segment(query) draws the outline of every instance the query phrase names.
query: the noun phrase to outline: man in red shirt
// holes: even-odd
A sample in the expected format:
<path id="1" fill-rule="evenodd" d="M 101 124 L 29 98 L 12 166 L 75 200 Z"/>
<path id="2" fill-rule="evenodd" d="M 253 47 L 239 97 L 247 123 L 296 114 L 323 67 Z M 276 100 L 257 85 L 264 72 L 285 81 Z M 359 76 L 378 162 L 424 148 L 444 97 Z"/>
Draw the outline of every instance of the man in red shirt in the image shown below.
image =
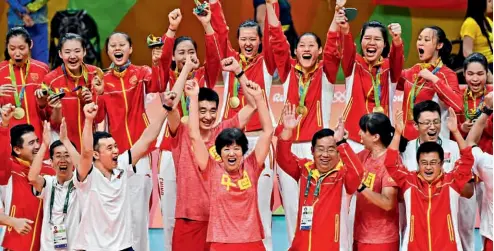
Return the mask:
<path id="1" fill-rule="evenodd" d="M 295 117 L 295 106 L 288 103 L 285 107 L 283 117 L 283 130 L 278 141 L 276 160 L 281 168 L 296 181 L 300 183 L 297 227 L 294 239 L 291 246 L 290 251 L 301 251 L 310 250 L 314 251 L 351 250 L 350 236 L 347 225 L 349 205 L 352 194 L 356 192 L 363 175 L 363 165 L 358 161 L 354 161 L 358 158 L 344 138 L 344 124 L 340 121 L 335 133 L 329 129 L 321 129 L 313 135 L 311 145 L 313 160 L 299 158 L 291 152 L 293 129 L 297 127 L 302 116 Z"/>
<path id="2" fill-rule="evenodd" d="M 7 197 L 5 200 L 6 213 L 12 217 L 29 219 L 34 222 L 34 229 L 27 234 L 23 235 L 13 231 L 11 227 L 7 228 L 5 234 L 2 246 L 7 249 L 16 251 L 33 250 L 40 250 L 40 237 L 42 222 L 42 201 L 33 195 L 32 190 L 27 177 L 32 160 L 37 153 L 40 147 L 39 140 L 32 125 L 24 124 L 15 126 L 10 129 L 9 124 L 14 112 L 15 108 L 12 104 L 7 104 L 2 107 L 1 112 L 2 121 L 0 127 L 0 142 L 4 142 L 0 147 L 0 185 L 7 185 Z M 47 167 L 42 167 L 40 175 L 55 175 L 54 169 Z"/>
<path id="3" fill-rule="evenodd" d="M 193 64 L 198 63 L 188 59 L 171 92 L 176 96 L 172 103 L 165 105 L 165 109 L 169 110 L 168 117 L 168 124 L 172 140 L 172 152 L 177 176 L 177 202 L 175 212 L 176 221 L 172 241 L 172 250 L 209 250 L 209 245 L 206 244 L 206 239 L 209 217 L 209 189 L 205 179 L 194 161 L 194 153 L 191 147 L 188 127 L 180 119 L 180 115 L 177 106 L 180 99 L 176 98 L 181 96 L 184 88 L 188 72 L 193 69 Z M 248 104 L 234 117 L 215 125 L 219 100 L 217 93 L 208 88 L 201 88 L 199 94 L 199 103 L 200 131 L 212 157 L 220 161 L 214 146 L 214 138 L 225 128 L 244 128 L 255 110 L 251 97 L 247 98 Z M 228 58 L 222 61 L 223 70 L 234 72 L 239 76 L 241 84 L 246 88 L 247 79 L 244 75 L 238 62 L 233 58 Z"/>

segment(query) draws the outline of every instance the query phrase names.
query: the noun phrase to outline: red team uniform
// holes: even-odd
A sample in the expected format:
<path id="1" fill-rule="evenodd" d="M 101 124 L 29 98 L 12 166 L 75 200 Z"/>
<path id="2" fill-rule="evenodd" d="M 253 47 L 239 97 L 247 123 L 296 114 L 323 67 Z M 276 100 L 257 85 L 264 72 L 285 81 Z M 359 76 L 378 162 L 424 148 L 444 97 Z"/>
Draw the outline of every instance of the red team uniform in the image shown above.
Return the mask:
<path id="1" fill-rule="evenodd" d="M 18 158 L 11 156 L 12 148 L 10 144 L 10 128 L 0 126 L 0 141 L 4 142 L 0 147 L 0 185 L 7 185 L 5 204 L 6 214 L 16 218 L 25 218 L 33 221 L 32 229 L 27 235 L 20 235 L 11 227 L 7 227 L 5 231 L 2 246 L 7 249 L 15 251 L 36 251 L 40 250 L 40 237 L 43 219 L 43 201 L 32 194 L 32 187 L 27 178 L 31 164 Z M 49 167 L 43 166 L 39 175 L 55 175 L 55 170 Z"/>

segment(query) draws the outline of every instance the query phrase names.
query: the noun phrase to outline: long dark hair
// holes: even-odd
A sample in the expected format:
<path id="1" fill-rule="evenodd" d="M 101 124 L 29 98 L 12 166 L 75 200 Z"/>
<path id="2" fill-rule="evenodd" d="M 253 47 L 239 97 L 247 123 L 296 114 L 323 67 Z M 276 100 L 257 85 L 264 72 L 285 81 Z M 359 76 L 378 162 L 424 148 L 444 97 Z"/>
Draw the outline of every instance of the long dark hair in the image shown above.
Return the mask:
<path id="1" fill-rule="evenodd" d="M 467 12 L 466 13 L 465 19 L 470 17 L 470 18 L 474 19 L 480 28 L 482 34 L 487 40 L 491 51 L 492 53 L 493 49 L 491 43 L 493 41 L 490 41 L 488 32 L 492 32 L 492 27 L 490 26 L 488 21 L 486 17 L 485 18 L 485 13 L 487 9 L 487 1 L 485 0 L 468 0 Z"/>
<path id="2" fill-rule="evenodd" d="M 19 36 L 23 37 L 29 48 L 31 48 L 32 42 L 31 36 L 30 35 L 26 29 L 22 27 L 12 27 L 7 33 L 5 43 L 5 47 L 4 56 L 6 60 L 10 60 L 11 58 L 8 52 L 8 45 L 9 41 L 12 37 Z"/>
<path id="3" fill-rule="evenodd" d="M 441 49 L 439 49 L 439 56 L 445 65 L 450 63 L 450 56 L 452 49 L 452 44 L 448 39 L 443 29 L 438 26 L 427 26 L 429 27 L 425 27 L 420 30 L 419 34 L 424 30 L 428 28 L 434 30 L 436 38 L 437 38 L 437 43 L 443 43 L 443 45 Z"/>
<path id="4" fill-rule="evenodd" d="M 362 27 L 362 28 L 360 36 L 360 43 L 362 43 L 362 40 L 365 33 L 368 28 L 378 28 L 382 34 L 383 39 L 384 43 L 384 47 L 381 56 L 384 58 L 388 57 L 389 51 L 390 53 L 390 44 L 388 38 L 388 34 L 387 29 L 381 22 L 377 21 L 367 21 Z M 363 55 L 362 50 L 360 53 Z"/>
<path id="5" fill-rule="evenodd" d="M 381 143 L 387 148 L 391 142 L 394 135 L 395 130 L 391 123 L 389 119 L 385 114 L 381 113 L 371 113 L 364 115 L 360 118 L 359 125 L 360 129 L 365 132 L 369 132 L 372 136 L 373 135 L 379 134 Z M 408 141 L 403 137 L 401 137 L 400 144 L 399 148 L 400 152 L 404 152 L 406 148 Z"/>

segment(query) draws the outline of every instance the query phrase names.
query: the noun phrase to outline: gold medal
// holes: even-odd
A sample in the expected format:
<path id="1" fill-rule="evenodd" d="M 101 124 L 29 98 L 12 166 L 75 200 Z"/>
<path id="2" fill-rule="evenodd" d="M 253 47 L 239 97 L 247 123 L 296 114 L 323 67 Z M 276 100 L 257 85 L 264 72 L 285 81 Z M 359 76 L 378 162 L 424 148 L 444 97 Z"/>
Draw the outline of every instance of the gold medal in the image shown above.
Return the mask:
<path id="1" fill-rule="evenodd" d="M 377 106 L 373 108 L 373 112 L 376 113 L 384 113 L 384 108 L 383 110 L 382 106 Z"/>
<path id="2" fill-rule="evenodd" d="M 16 107 L 14 111 L 13 116 L 14 118 L 19 120 L 23 118 L 24 118 L 25 114 L 25 110 L 21 107 Z"/>
<path id="3" fill-rule="evenodd" d="M 306 106 L 298 106 L 296 109 L 296 113 L 303 116 L 306 116 L 308 112 L 308 110 Z"/>
<path id="4" fill-rule="evenodd" d="M 181 122 L 185 124 L 187 124 L 189 119 L 189 117 L 188 116 L 184 116 L 181 118 Z"/>
<path id="5" fill-rule="evenodd" d="M 240 101 L 238 97 L 231 97 L 229 103 L 231 108 L 236 109 L 238 106 L 239 108 L 240 102 Z"/>

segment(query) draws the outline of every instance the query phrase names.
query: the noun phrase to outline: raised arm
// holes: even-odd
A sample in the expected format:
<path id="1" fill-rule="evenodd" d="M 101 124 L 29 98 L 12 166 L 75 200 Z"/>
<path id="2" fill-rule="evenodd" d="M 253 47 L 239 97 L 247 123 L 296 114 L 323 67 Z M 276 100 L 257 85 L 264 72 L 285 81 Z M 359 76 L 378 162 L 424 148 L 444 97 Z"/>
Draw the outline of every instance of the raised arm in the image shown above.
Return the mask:
<path id="1" fill-rule="evenodd" d="M 155 116 L 151 124 L 145 129 L 140 137 L 134 145 L 130 149 L 132 160 L 132 164 L 134 167 L 142 157 L 146 155 L 152 143 L 156 140 L 161 130 L 163 124 L 167 116 L 167 112 L 163 109 L 161 109 L 157 116 Z"/>
<path id="2" fill-rule="evenodd" d="M 84 106 L 83 111 L 84 109 L 85 120 L 82 135 L 81 156 L 79 165 L 76 165 L 77 177 L 80 182 L 83 182 L 86 178 L 88 174 L 91 169 L 93 157 L 93 141 L 94 143 L 93 136 L 93 122 L 98 110 L 98 106 L 93 103 L 89 103 Z"/>
<path id="3" fill-rule="evenodd" d="M 277 143 L 276 160 L 279 166 L 290 176 L 297 181 L 299 180 L 301 172 L 299 164 L 300 160 L 297 156 L 293 154 L 291 148 L 292 144 L 291 137 L 292 139 L 293 129 L 297 126 L 300 121 L 302 117 L 301 115 L 296 116 L 296 110 L 295 105 L 291 105 L 290 103 L 286 103 L 283 110 L 282 119 L 284 127 L 278 138 Z"/>
<path id="4" fill-rule="evenodd" d="M 440 100 L 444 102 L 448 107 L 452 107 L 456 113 L 460 113 L 463 111 L 463 107 L 462 96 L 460 91 L 456 74 L 450 70 L 446 73 L 439 72 L 435 75 L 427 69 L 424 69 L 419 72 L 419 76 L 426 80 L 431 82 L 434 89 L 438 95 Z"/>
<path id="5" fill-rule="evenodd" d="M 452 172 L 455 178 L 454 182 L 457 187 L 458 191 L 463 195 L 465 193 L 464 188 L 472 178 L 472 171 L 474 160 L 472 153 L 472 147 L 468 147 L 460 150 L 460 159 L 456 161 L 455 166 Z"/>
<path id="6" fill-rule="evenodd" d="M 244 128 L 247 124 L 254 113 L 256 109 L 256 103 L 255 96 L 254 98 L 248 88 L 249 81 L 245 75 L 240 65 L 236 59 L 232 57 L 230 57 L 221 61 L 223 71 L 233 72 L 237 76 L 240 83 L 241 88 L 247 100 L 247 104 L 240 110 L 238 114 L 239 124 L 239 128 Z"/>
<path id="7" fill-rule="evenodd" d="M 482 113 L 472 127 L 468 135 L 466 140 L 467 140 L 468 145 L 472 146 L 478 143 L 481 137 L 484 132 L 484 128 L 487 124 L 492 122 L 488 120 L 492 117 L 484 112 L 482 112 Z M 493 104 L 493 93 L 491 92 L 485 96 L 484 99 L 484 104 L 486 108 L 492 112 Z"/>
<path id="8" fill-rule="evenodd" d="M 181 14 L 180 9 L 175 9 L 168 14 L 169 22 L 169 26 L 165 34 L 162 38 L 163 43 L 160 66 L 163 73 L 163 79 L 161 79 L 162 84 L 166 86 L 169 81 L 170 76 L 169 74 L 173 57 L 173 48 L 175 41 L 175 35 L 180 23 L 182 19 L 182 15 Z"/>
<path id="9" fill-rule="evenodd" d="M 457 143 L 460 150 L 467 148 L 467 144 L 462 135 L 458 127 L 457 116 L 453 109 L 450 106 L 449 111 L 449 116 L 447 119 L 447 125 L 450 132 L 453 136 L 454 139 Z"/>
<path id="10" fill-rule="evenodd" d="M 339 57 L 341 57 L 341 64 L 345 77 L 348 77 L 352 75 L 357 54 L 352 34 L 350 33 L 350 29 L 349 24 L 346 17 L 344 8 L 340 8 L 339 9 L 337 5 L 332 23 L 328 32 L 328 37 L 325 48 L 325 57 L 329 57 L 333 61 L 333 65 L 339 61 Z M 342 38 L 341 44 L 338 44 L 340 34 Z M 342 46 L 344 48 L 338 48 Z"/>
<path id="11" fill-rule="evenodd" d="M 263 92 L 261 88 L 258 84 L 249 81 L 246 86 L 246 90 L 255 100 L 257 108 L 259 114 L 260 122 L 262 126 L 262 132 L 258 140 L 254 150 L 256 155 L 258 166 L 262 166 L 269 152 L 273 133 L 273 127 L 270 116 L 269 110 L 264 98 Z"/>
<path id="12" fill-rule="evenodd" d="M 69 139 L 67 133 L 67 127 L 66 122 L 64 117 L 62 121 L 60 128 L 60 140 L 64 146 L 67 150 L 70 157 L 72 161 L 76 167 L 80 162 L 81 157 L 79 153 L 72 142 Z"/>
<path id="13" fill-rule="evenodd" d="M 43 159 L 50 144 L 51 140 L 51 129 L 50 125 L 47 121 L 43 121 L 43 137 L 41 146 L 34 158 L 28 173 L 28 177 L 29 183 L 33 186 L 36 191 L 41 192 L 44 186 L 45 180 L 40 174 L 43 163 Z"/>
<path id="14" fill-rule="evenodd" d="M 264 6 L 270 5 L 275 11 L 277 17 L 279 20 L 280 12 L 279 14 L 280 8 L 277 0 L 266 1 L 266 5 L 263 5 L 262 11 L 261 15 L 265 17 L 262 23 L 258 22 L 263 29 L 262 52 L 264 56 L 264 60 L 269 74 L 273 75 L 276 70 L 276 64 L 274 54 L 271 45 L 270 39 L 268 9 Z M 259 11 L 258 14 L 259 16 Z"/>
<path id="15" fill-rule="evenodd" d="M 209 159 L 209 153 L 207 148 L 201 136 L 199 126 L 199 109 L 198 100 L 199 88 L 198 84 L 194 81 L 188 81 L 185 92 L 190 97 L 189 114 L 189 120 L 188 124 L 189 128 L 189 135 L 194 153 L 195 153 L 195 159 L 198 166 L 201 171 L 205 171 L 207 167 Z"/>
<path id="16" fill-rule="evenodd" d="M 275 58 L 276 66 L 281 82 L 284 83 L 289 75 L 291 68 L 291 60 L 290 46 L 283 32 L 281 24 L 278 18 L 274 9 L 273 5 L 266 5 L 269 27 L 270 45 Z"/>
<path id="17" fill-rule="evenodd" d="M 0 127 L 0 142 L 5 142 L 2 144 L 0 144 L 0 185 L 7 185 L 12 173 L 12 162 L 11 157 L 12 151 L 12 147 L 10 144 L 11 139 L 10 136 L 10 131 L 9 122 L 13 115 L 14 108 L 16 107 L 11 104 L 4 104 L 1 109 L 1 115 L 2 119 Z"/>
<path id="18" fill-rule="evenodd" d="M 397 83 L 401 76 L 401 72 L 402 72 L 404 64 L 404 49 L 403 42 L 401 38 L 402 29 L 400 23 L 391 23 L 388 27 L 389 32 L 392 38 L 391 49 L 389 55 L 390 71 L 391 83 Z"/>
<path id="19" fill-rule="evenodd" d="M 228 36 L 229 31 L 220 1 L 216 0 L 210 0 L 210 6 L 212 15 L 211 19 L 211 23 L 214 30 L 218 36 L 220 52 L 220 58 L 224 58 L 237 55 L 237 53 L 232 47 Z"/>

